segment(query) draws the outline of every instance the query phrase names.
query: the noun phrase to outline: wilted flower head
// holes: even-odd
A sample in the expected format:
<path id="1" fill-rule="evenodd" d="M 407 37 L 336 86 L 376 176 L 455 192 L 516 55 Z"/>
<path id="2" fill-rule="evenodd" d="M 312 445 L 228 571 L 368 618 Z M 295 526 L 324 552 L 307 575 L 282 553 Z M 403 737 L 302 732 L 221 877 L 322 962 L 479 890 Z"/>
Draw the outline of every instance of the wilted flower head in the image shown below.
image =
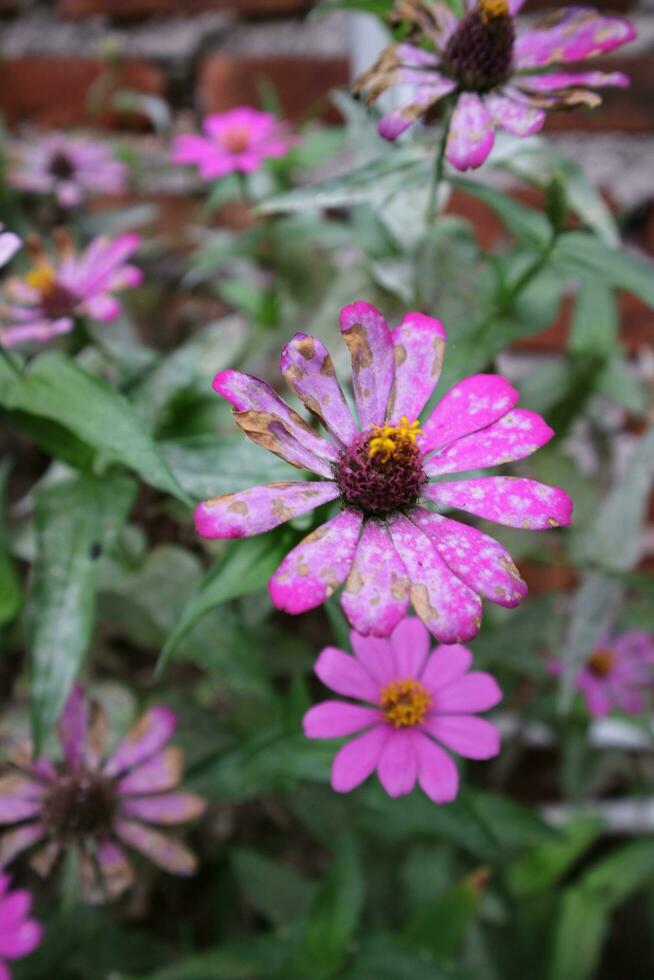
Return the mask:
<path id="1" fill-rule="evenodd" d="M 4 225 L 0 222 L 0 268 L 7 264 L 22 245 L 21 239 L 15 234 L 11 232 L 7 232 L 3 231 Z"/>
<path id="2" fill-rule="evenodd" d="M 651 690 L 654 683 L 654 637 L 643 631 L 631 630 L 614 637 L 607 636 L 600 641 L 577 676 L 576 685 L 583 696 L 589 713 L 595 717 L 604 717 L 612 710 L 618 710 L 637 715 L 645 710 L 647 689 Z"/>
<path id="3" fill-rule="evenodd" d="M 634 39 L 637 31 L 626 19 L 601 16 L 591 8 L 574 7 L 557 10 L 527 29 L 517 29 L 514 19 L 525 0 L 464 0 L 464 15 L 458 19 L 446 3 L 421 0 L 398 0 L 394 12 L 397 21 L 409 22 L 411 29 L 406 41 L 386 47 L 375 64 L 355 81 L 355 92 L 364 94 L 368 102 L 374 102 L 383 92 L 402 85 L 412 90 L 408 102 L 384 116 L 379 125 L 379 134 L 392 141 L 446 96 L 455 100 L 446 149 L 447 160 L 460 171 L 481 166 L 493 148 L 495 127 L 500 127 L 518 136 L 528 136 L 543 128 L 547 110 L 579 106 L 597 106 L 602 99 L 591 89 L 604 86 L 627 86 L 628 78 L 620 72 L 562 70 L 562 67 L 614 49 Z"/>
<path id="4" fill-rule="evenodd" d="M 409 617 L 398 624 L 388 639 L 364 637 L 353 631 L 350 635 L 355 657 L 330 646 L 321 652 L 315 666 L 316 674 L 325 685 L 343 696 L 363 702 L 364 706 L 334 699 L 312 707 L 304 716 L 304 733 L 311 738 L 338 738 L 351 735 L 357 736 L 338 751 L 332 766 L 332 787 L 339 792 L 350 792 L 376 770 L 386 792 L 394 798 L 411 792 L 417 779 L 424 792 L 436 803 L 451 802 L 458 793 L 458 774 L 455 764 L 441 745 L 468 759 L 488 759 L 499 753 L 500 733 L 491 723 L 474 715 L 494 707 L 501 699 L 501 691 L 492 676 L 483 672 L 469 672 L 473 655 L 462 645 L 439 646 L 430 652 L 429 634 L 420 621 Z"/>
<path id="5" fill-rule="evenodd" d="M 9 348 L 28 341 L 44 342 L 74 329 L 74 317 L 85 316 L 101 322 L 113 320 L 120 313 L 121 305 L 113 293 L 140 284 L 142 277 L 141 270 L 125 261 L 139 248 L 140 240 L 136 234 L 126 234 L 112 240 L 104 237 L 97 238 L 80 254 L 76 253 L 70 236 L 60 228 L 55 234 L 56 258 L 49 257 L 38 239 L 32 238 L 26 242 L 32 258 L 32 266 L 24 278 L 11 277 L 3 285 L 5 303 L 0 303 L 0 344 Z"/>
<path id="6" fill-rule="evenodd" d="M 501 477 L 449 480 L 449 475 L 523 459 L 548 441 L 554 433 L 537 413 L 513 408 L 519 394 L 505 378 L 486 374 L 471 376 L 452 387 L 423 422 L 417 421 L 438 381 L 447 337 L 441 322 L 419 313 L 409 313 L 392 333 L 378 309 L 359 301 L 341 310 L 340 327 L 351 353 L 355 400 L 359 423 L 357 428 L 337 379 L 329 353 L 319 339 L 299 333 L 282 349 L 281 370 L 290 387 L 328 431 L 328 439 L 317 433 L 262 380 L 230 369 L 215 376 L 213 388 L 233 404 L 235 421 L 250 438 L 298 468 L 306 468 L 324 479 L 256 487 L 203 502 L 196 510 L 196 528 L 204 537 L 235 538 L 259 534 L 336 499 L 342 511 L 307 537 L 287 555 L 269 583 L 274 605 L 290 613 L 302 613 L 321 604 L 345 581 L 342 606 L 352 626 L 363 635 L 387 636 L 405 615 L 411 602 L 428 629 L 444 644 L 467 641 L 479 631 L 483 597 L 508 608 L 517 605 L 528 590 L 506 550 L 490 536 L 437 512 L 454 508 L 511 527 L 540 530 L 570 523 L 572 503 L 563 491 L 528 479 Z"/>
<path id="7" fill-rule="evenodd" d="M 196 858 L 180 840 L 162 833 L 150 825 L 178 825 L 199 816 L 206 806 L 198 796 L 176 790 L 184 769 L 182 749 L 167 746 L 176 726 L 176 715 L 165 707 L 149 708 L 106 759 L 103 754 L 108 722 L 101 705 L 88 701 L 81 685 L 74 686 L 57 726 L 64 757 L 59 763 L 43 757 L 33 762 L 21 752 L 13 761 L 12 771 L 0 778 L 0 824 L 13 825 L 0 838 L 0 868 L 27 849 L 39 843 L 30 863 L 39 874 L 47 876 L 64 849 L 78 848 L 81 864 L 83 895 L 87 901 L 100 902 L 117 897 L 134 881 L 134 871 L 123 850 L 123 843 L 143 853 L 156 864 L 174 874 L 186 876 L 195 872 Z"/>
<path id="8" fill-rule="evenodd" d="M 238 107 L 224 113 L 209 115 L 203 121 L 204 136 L 189 134 L 178 135 L 173 142 L 173 163 L 197 165 L 201 178 L 210 180 L 222 177 L 233 172 L 250 173 L 260 168 L 264 159 L 284 156 L 295 142 L 285 127 L 271 114 L 248 107 Z"/>
<path id="9" fill-rule="evenodd" d="M 9 184 L 23 191 L 45 194 L 53 194 L 61 207 L 67 208 L 77 206 L 90 194 L 119 194 L 125 190 L 127 179 L 127 168 L 125 164 L 115 159 L 107 146 L 99 141 L 72 136 L 64 133 L 55 133 L 29 139 L 10 146 L 10 166 L 7 178 Z"/>
<path id="10" fill-rule="evenodd" d="M 10 891 L 10 876 L 0 873 L 0 980 L 10 980 L 11 974 L 7 962 L 23 958 L 28 955 L 40 944 L 42 937 L 42 927 L 38 922 L 30 918 L 31 895 L 25 890 Z"/>

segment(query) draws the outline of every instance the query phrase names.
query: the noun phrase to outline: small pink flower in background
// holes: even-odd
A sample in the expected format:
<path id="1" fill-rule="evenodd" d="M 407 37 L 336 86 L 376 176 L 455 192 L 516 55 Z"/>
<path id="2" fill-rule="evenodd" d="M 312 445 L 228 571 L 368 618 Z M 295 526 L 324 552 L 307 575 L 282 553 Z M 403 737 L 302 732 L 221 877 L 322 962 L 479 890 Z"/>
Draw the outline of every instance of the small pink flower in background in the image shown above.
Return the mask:
<path id="1" fill-rule="evenodd" d="M 30 918 L 31 895 L 25 890 L 10 891 L 11 877 L 0 873 L 0 980 L 10 980 L 11 974 L 7 962 L 27 957 L 40 944 L 42 937 L 42 927 L 38 922 Z"/>
<path id="2" fill-rule="evenodd" d="M 407 102 L 385 115 L 379 124 L 380 135 L 392 141 L 446 97 L 455 101 L 446 150 L 447 160 L 459 170 L 481 167 L 493 147 L 495 128 L 500 127 L 517 136 L 529 136 L 540 130 L 545 123 L 546 111 L 582 105 L 596 107 L 602 100 L 592 89 L 605 86 L 627 87 L 629 79 L 620 72 L 566 70 L 568 65 L 611 51 L 635 39 L 635 26 L 625 19 L 601 16 L 591 8 L 573 7 L 555 11 L 530 27 L 517 31 L 514 19 L 526 0 L 465 0 L 463 17 L 458 18 L 446 3 L 421 0 L 400 0 L 394 8 L 398 22 L 408 22 L 413 26 L 406 42 L 387 46 L 374 65 L 355 81 L 355 92 L 362 93 L 370 104 L 386 91 L 402 85 L 412 92 Z"/>
<path id="3" fill-rule="evenodd" d="M 319 339 L 299 333 L 282 349 L 281 370 L 291 389 L 328 431 L 328 438 L 318 434 L 263 381 L 232 369 L 218 373 L 212 387 L 233 405 L 235 420 L 247 436 L 298 468 L 308 469 L 322 479 L 260 486 L 206 501 L 196 508 L 196 530 L 207 538 L 240 538 L 261 533 L 337 499 L 342 511 L 309 535 L 288 554 L 270 581 L 270 594 L 277 607 L 294 615 L 319 606 L 345 582 L 341 605 L 353 628 L 363 635 L 387 636 L 406 614 L 410 603 L 435 637 L 443 643 L 465 642 L 478 634 L 483 598 L 509 608 L 517 605 L 528 591 L 507 551 L 489 535 L 437 512 L 453 508 L 508 526 L 539 531 L 570 523 L 572 503 L 564 491 L 524 478 L 496 477 L 450 480 L 451 475 L 524 458 L 546 443 L 554 433 L 537 413 L 514 408 L 519 394 L 503 377 L 486 374 L 471 376 L 451 388 L 421 424 L 418 420 L 438 381 L 447 337 L 441 322 L 419 313 L 409 313 L 392 333 L 379 310 L 361 301 L 342 309 L 340 325 L 351 354 L 358 427 L 350 412 L 327 350 Z"/>
<path id="4" fill-rule="evenodd" d="M 55 133 L 28 140 L 10 147 L 10 167 L 7 179 L 8 183 L 22 191 L 44 194 L 53 194 L 61 207 L 68 208 L 77 206 L 90 194 L 120 194 L 126 190 L 128 171 L 126 165 L 113 157 L 111 149 L 101 142 L 60 133 Z"/>
<path id="5" fill-rule="evenodd" d="M 502 699 L 501 691 L 492 676 L 484 672 L 469 672 L 473 654 L 462 645 L 439 646 L 430 652 L 430 637 L 425 627 L 416 618 L 407 618 L 398 624 L 388 639 L 364 637 L 353 631 L 350 635 L 355 657 L 330 646 L 321 652 L 315 666 L 316 674 L 325 685 L 337 693 L 365 704 L 333 700 L 312 707 L 304 716 L 304 732 L 310 738 L 337 738 L 353 735 L 357 736 L 338 751 L 332 766 L 332 787 L 339 792 L 349 792 L 376 771 L 386 792 L 393 798 L 410 793 L 417 781 L 425 793 L 436 803 L 448 803 L 457 797 L 459 782 L 456 766 L 442 745 L 468 759 L 489 759 L 500 752 L 500 733 L 490 722 L 474 716 L 495 706 Z"/>
<path id="6" fill-rule="evenodd" d="M 630 630 L 613 638 L 605 637 L 591 655 L 577 676 L 576 686 L 583 696 L 589 713 L 595 717 L 604 717 L 614 710 L 635 714 L 643 712 L 647 705 L 646 690 L 652 691 L 654 683 L 654 637 L 642 631 Z"/>
<path id="7" fill-rule="evenodd" d="M 7 264 L 21 247 L 22 243 L 21 239 L 15 234 L 11 232 L 7 232 L 3 231 L 4 225 L 0 222 L 0 268 Z"/>
<path id="8" fill-rule="evenodd" d="M 22 852 L 38 844 L 30 863 L 39 874 L 47 876 L 64 849 L 77 847 L 81 861 L 83 898 L 90 902 L 103 902 L 117 897 L 133 882 L 135 873 L 123 849 L 123 845 L 136 849 L 169 873 L 185 876 L 195 873 L 196 858 L 182 842 L 151 825 L 179 825 L 202 814 L 206 803 L 196 795 L 175 789 L 183 773 L 183 750 L 166 746 L 176 727 L 176 715 L 165 707 L 149 708 L 106 759 L 103 753 L 108 721 L 100 705 L 89 701 L 80 685 L 74 686 L 57 726 L 64 759 L 56 764 L 45 757 L 32 762 L 25 751 L 13 758 L 11 768 L 0 780 L 0 824 L 12 827 L 0 837 L 0 867 L 5 867 Z"/>
<path id="9" fill-rule="evenodd" d="M 271 114 L 248 107 L 239 107 L 220 114 L 208 115 L 203 121 L 204 136 L 192 134 L 178 135 L 173 142 L 173 163 L 196 165 L 203 180 L 217 179 L 233 172 L 250 173 L 260 168 L 264 159 L 284 156 L 296 141 L 289 135 L 286 126 L 282 124 Z"/>
<path id="10" fill-rule="evenodd" d="M 61 230 L 54 234 L 58 257 L 52 261 L 37 239 L 28 240 L 26 244 L 32 255 L 33 266 L 24 278 L 11 277 L 3 284 L 4 302 L 0 302 L 0 344 L 9 348 L 28 341 L 44 342 L 74 329 L 74 317 L 81 316 L 103 322 L 115 319 L 121 311 L 121 304 L 112 293 L 141 284 L 143 273 L 136 267 L 127 263 L 127 259 L 139 248 L 140 240 L 136 234 L 126 234 L 112 240 L 104 237 L 97 238 L 81 253 L 77 255 L 69 235 Z"/>

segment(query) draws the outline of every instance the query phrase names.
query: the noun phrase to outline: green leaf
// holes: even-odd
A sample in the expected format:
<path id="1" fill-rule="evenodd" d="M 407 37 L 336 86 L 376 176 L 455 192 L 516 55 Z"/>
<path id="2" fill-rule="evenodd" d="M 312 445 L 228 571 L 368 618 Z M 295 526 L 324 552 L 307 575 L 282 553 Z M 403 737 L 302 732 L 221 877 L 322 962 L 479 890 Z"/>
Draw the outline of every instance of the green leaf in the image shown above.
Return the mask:
<path id="1" fill-rule="evenodd" d="M 608 910 L 612 910 L 627 900 L 634 894 L 654 881 L 654 840 L 642 840 L 626 844 L 602 860 L 595 863 L 581 878 L 580 885 L 590 900 L 600 901 Z"/>
<path id="2" fill-rule="evenodd" d="M 607 356 L 615 350 L 618 333 L 618 313 L 613 289 L 605 284 L 586 278 L 581 281 L 574 305 L 569 342 L 569 348 L 572 353 L 579 355 L 594 355 Z"/>
<path id="3" fill-rule="evenodd" d="M 4 407 L 21 411 L 59 423 L 83 441 L 135 470 L 146 482 L 177 497 L 187 505 L 190 501 L 167 466 L 155 444 L 142 426 L 125 397 L 101 379 L 89 373 L 60 352 L 46 352 L 37 357 L 18 377 L 0 362 L 0 399 Z"/>
<path id="4" fill-rule="evenodd" d="M 11 466 L 10 460 L 6 458 L 0 461 L 0 626 L 13 620 L 20 609 L 22 598 L 20 583 L 8 551 L 5 533 L 4 510 L 4 499 L 6 482 Z"/>
<path id="5" fill-rule="evenodd" d="M 551 229 L 548 221 L 541 213 L 520 203 L 498 189 L 464 178 L 456 177 L 449 180 L 454 186 L 476 198 L 490 208 L 500 219 L 506 227 L 518 240 L 537 250 L 543 250 L 548 244 L 551 237 Z"/>
<path id="6" fill-rule="evenodd" d="M 244 438 L 241 433 L 227 436 L 202 435 L 180 440 L 167 440 L 160 443 L 161 451 L 169 466 L 184 489 L 193 497 L 206 499 L 248 488 L 252 486 L 289 480 L 289 467 L 287 463 Z"/>
<path id="7" fill-rule="evenodd" d="M 305 915 L 307 909 L 314 900 L 317 886 L 287 864 L 273 860 L 249 848 L 234 848 L 231 853 L 231 862 L 242 892 L 255 910 L 275 925 L 290 927 Z"/>
<path id="8" fill-rule="evenodd" d="M 556 922 L 553 940 L 552 955 L 547 980 L 589 980 L 594 977 L 608 929 L 608 921 L 607 910 L 602 902 L 587 895 L 584 889 L 571 888 L 563 896 Z"/>
<path id="9" fill-rule="evenodd" d="M 521 898 L 551 889 L 577 859 L 591 846 L 602 832 L 602 822 L 593 818 L 577 818 L 566 825 L 561 832 L 560 839 L 540 844 L 514 862 L 507 870 L 507 878 L 509 886 L 514 895 Z"/>
<path id="10" fill-rule="evenodd" d="M 161 674 L 170 656 L 188 631 L 211 609 L 220 604 L 262 589 L 291 546 L 289 529 L 283 528 L 274 532 L 247 539 L 229 542 L 205 578 L 197 592 L 185 607 L 179 621 L 166 642 L 157 666 L 157 673 Z"/>
<path id="11" fill-rule="evenodd" d="M 220 947 L 185 959 L 156 971 L 132 980 L 251 980 L 278 977 L 278 971 L 287 947 L 278 938 L 266 936 L 257 937 L 254 936 L 243 942 L 221 943 Z"/>
<path id="12" fill-rule="evenodd" d="M 563 272 L 569 275 L 591 277 L 615 288 L 623 289 L 638 296 L 650 306 L 654 307 L 654 264 L 650 261 L 620 249 L 614 248 L 592 235 L 582 231 L 572 231 L 560 236 L 553 251 L 553 259 Z"/>
<path id="13" fill-rule="evenodd" d="M 136 492 L 136 482 L 122 475 L 107 475 L 100 480 L 85 476 L 44 487 L 37 493 L 35 516 L 37 543 L 37 552 L 26 613 L 26 629 L 29 655 L 30 701 L 34 742 L 37 748 L 58 717 L 80 668 L 92 633 L 98 560 L 102 552 L 109 549 L 126 518 Z"/>
<path id="14" fill-rule="evenodd" d="M 437 960 L 446 962 L 455 956 L 469 928 L 477 914 L 487 873 L 482 869 L 467 876 L 462 882 L 447 890 L 439 897 L 426 904 L 407 926 L 404 933 L 405 940 L 421 952 L 426 952 Z"/>

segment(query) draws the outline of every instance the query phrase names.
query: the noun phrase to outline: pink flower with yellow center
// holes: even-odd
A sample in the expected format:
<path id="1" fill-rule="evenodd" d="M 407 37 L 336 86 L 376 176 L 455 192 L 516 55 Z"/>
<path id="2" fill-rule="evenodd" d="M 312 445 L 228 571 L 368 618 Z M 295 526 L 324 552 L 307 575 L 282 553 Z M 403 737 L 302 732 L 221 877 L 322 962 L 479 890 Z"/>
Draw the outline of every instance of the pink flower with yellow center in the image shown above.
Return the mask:
<path id="1" fill-rule="evenodd" d="M 26 244 L 32 255 L 33 265 L 24 278 L 11 277 L 3 285 L 5 303 L 0 303 L 0 344 L 7 348 L 31 341 L 44 342 L 73 330 L 76 316 L 103 322 L 114 320 L 121 312 L 121 304 L 113 294 L 123 289 L 139 285 L 142 280 L 141 270 L 126 261 L 139 248 L 140 238 L 133 234 L 125 234 L 113 240 L 103 237 L 96 238 L 83 253 L 77 254 L 70 238 L 62 229 L 55 234 L 57 257 L 52 261 L 37 239 L 28 239 Z"/>
<path id="2" fill-rule="evenodd" d="M 374 65 L 355 81 L 355 92 L 363 94 L 369 103 L 396 86 L 408 87 L 412 92 L 407 102 L 384 116 L 379 125 L 379 133 L 392 141 L 446 97 L 455 101 L 447 142 L 446 157 L 453 166 L 461 170 L 482 166 L 493 146 L 495 129 L 500 127 L 517 136 L 529 136 L 543 128 L 547 111 L 582 105 L 595 107 L 602 101 L 592 88 L 629 85 L 627 77 L 620 72 L 568 70 L 567 66 L 610 51 L 636 38 L 636 28 L 626 19 L 601 16 L 591 8 L 571 7 L 553 12 L 530 28 L 517 29 L 514 19 L 525 0 L 464 0 L 464 15 L 459 19 L 444 2 L 428 3 L 423 0 L 398 0 L 394 12 L 397 21 L 412 25 L 406 42 L 387 46 Z"/>
<path id="3" fill-rule="evenodd" d="M 644 631 L 630 630 L 613 638 L 606 636 L 592 653 L 578 675 L 576 681 L 577 689 L 582 693 L 589 713 L 595 717 L 604 717 L 614 710 L 620 710 L 632 714 L 639 714 L 645 710 L 647 702 L 647 691 L 652 691 L 654 683 L 654 638 Z"/>
<path id="4" fill-rule="evenodd" d="M 108 721 L 99 703 L 88 701 L 80 685 L 74 686 L 57 726 L 64 757 L 58 764 L 44 757 L 32 762 L 27 751 L 20 750 L 11 760 L 7 773 L 0 778 L 0 824 L 11 827 L 0 838 L 0 867 L 5 867 L 22 852 L 39 844 L 29 863 L 43 877 L 50 872 L 64 849 L 77 848 L 81 864 L 82 894 L 88 902 L 102 902 L 118 897 L 134 881 L 134 870 L 122 846 L 133 847 L 169 873 L 185 876 L 195 873 L 196 857 L 181 841 L 155 828 L 181 824 L 202 814 L 206 805 L 198 796 L 175 789 L 183 773 L 183 754 L 180 748 L 166 746 L 176 727 L 176 715 L 165 707 L 150 707 L 107 758 L 103 753 Z"/>
<path id="5" fill-rule="evenodd" d="M 192 134 L 181 134 L 173 140 L 172 157 L 174 163 L 195 165 L 204 180 L 213 180 L 234 172 L 250 173 L 259 169 L 265 159 L 283 157 L 295 142 L 285 127 L 271 114 L 248 107 L 238 107 L 224 113 L 209 115 L 203 121 L 204 136 Z"/>
<path id="6" fill-rule="evenodd" d="M 297 467 L 309 470 L 322 479 L 256 487 L 203 502 L 196 510 L 197 532 L 208 538 L 240 538 L 262 533 L 331 501 L 339 500 L 341 512 L 314 531 L 288 554 L 270 581 L 270 593 L 277 608 L 296 615 L 320 605 L 345 582 L 341 603 L 351 625 L 363 635 L 387 636 L 407 613 L 410 602 L 434 637 L 445 643 L 464 642 L 477 634 L 482 617 L 481 597 L 507 607 L 518 605 L 527 589 L 507 551 L 490 536 L 439 512 L 453 508 L 511 527 L 540 530 L 569 524 L 573 504 L 563 491 L 528 479 L 505 476 L 450 480 L 454 474 L 523 459 L 548 441 L 554 433 L 536 413 L 514 408 L 519 394 L 505 378 L 487 374 L 471 376 L 449 390 L 422 423 L 418 420 L 438 381 L 447 337 L 441 322 L 419 313 L 409 313 L 392 333 L 379 310 L 359 301 L 341 310 L 340 327 L 351 353 L 358 426 L 349 409 L 328 352 L 319 339 L 299 333 L 282 349 L 281 370 L 290 387 L 328 432 L 327 438 L 317 433 L 263 381 L 232 369 L 218 373 L 212 387 L 233 405 L 235 420 L 248 437 Z"/>
<path id="7" fill-rule="evenodd" d="M 393 798 L 410 793 L 417 781 L 425 793 L 436 803 L 446 803 L 456 799 L 459 783 L 457 768 L 443 746 L 468 759 L 487 759 L 499 754 L 500 734 L 492 723 L 474 716 L 495 706 L 501 699 L 501 691 L 492 676 L 483 672 L 470 672 L 472 653 L 460 645 L 439 646 L 430 652 L 429 633 L 418 619 L 408 618 L 400 622 L 387 639 L 362 636 L 352 631 L 351 641 L 355 656 L 331 647 L 322 651 L 315 665 L 315 673 L 325 685 L 338 694 L 361 702 L 333 700 L 312 707 L 304 716 L 304 732 L 310 738 L 335 738 L 357 736 L 338 751 L 332 766 L 332 787 L 338 792 L 349 792 L 376 771 L 386 792 Z"/>
<path id="8" fill-rule="evenodd" d="M 10 891 L 11 877 L 0 873 L 0 980 L 11 980 L 11 972 L 6 962 L 25 958 L 40 944 L 42 937 L 42 926 L 29 916 L 31 907 L 31 895 L 25 890 Z"/>

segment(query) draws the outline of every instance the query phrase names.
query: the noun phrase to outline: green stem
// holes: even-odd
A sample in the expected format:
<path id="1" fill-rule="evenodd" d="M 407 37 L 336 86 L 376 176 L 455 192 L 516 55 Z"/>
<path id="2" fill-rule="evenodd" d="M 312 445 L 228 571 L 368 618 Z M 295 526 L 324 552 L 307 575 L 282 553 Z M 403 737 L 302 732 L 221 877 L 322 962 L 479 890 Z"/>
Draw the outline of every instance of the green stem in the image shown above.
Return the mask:
<path id="1" fill-rule="evenodd" d="M 454 104 L 451 100 L 446 100 L 444 107 L 441 140 L 433 171 L 426 213 L 426 223 L 428 224 L 437 218 L 438 194 L 443 179 L 445 162 L 445 155 Z"/>
<path id="2" fill-rule="evenodd" d="M 21 378 L 21 371 L 19 367 L 13 359 L 10 353 L 0 344 L 0 354 L 10 368 L 16 375 L 17 377 Z"/>

